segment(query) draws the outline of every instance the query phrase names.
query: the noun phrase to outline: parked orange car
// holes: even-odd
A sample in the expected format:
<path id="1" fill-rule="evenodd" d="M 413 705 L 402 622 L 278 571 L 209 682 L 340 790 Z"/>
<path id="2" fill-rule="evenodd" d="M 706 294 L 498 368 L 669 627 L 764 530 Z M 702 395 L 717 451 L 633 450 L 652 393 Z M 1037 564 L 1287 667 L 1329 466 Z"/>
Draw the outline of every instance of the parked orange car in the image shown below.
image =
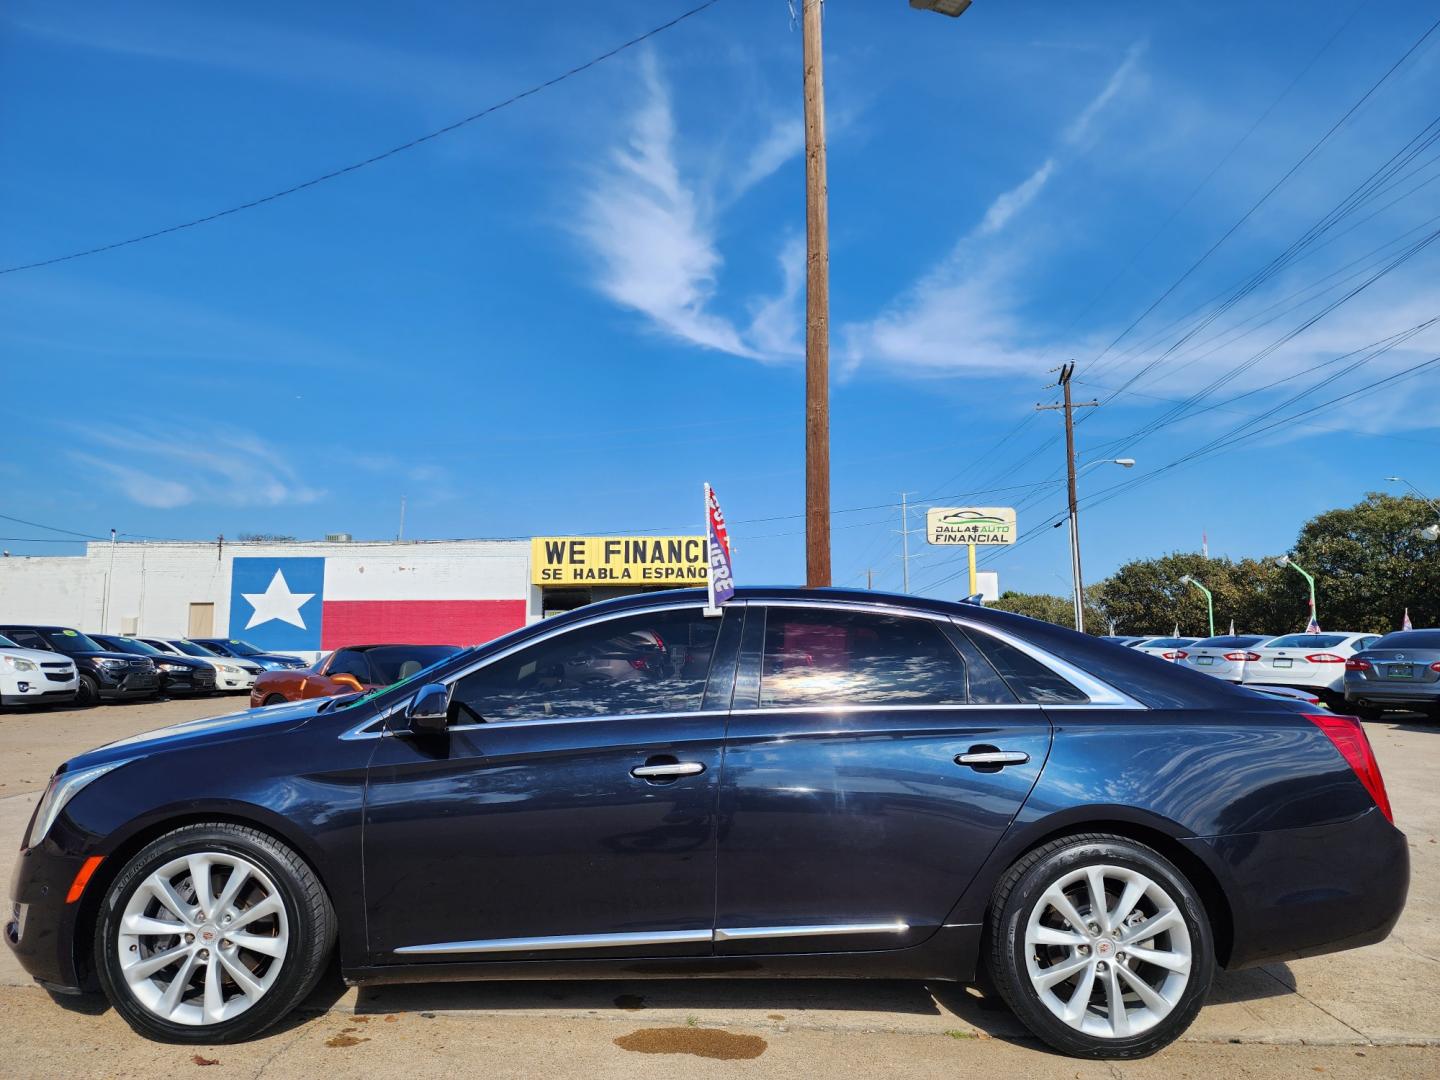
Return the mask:
<path id="1" fill-rule="evenodd" d="M 250 707 L 267 706 L 309 698 L 336 696 L 383 687 L 409 678 L 423 669 L 460 651 L 458 646 L 434 645 L 375 644 L 350 646 L 336 650 L 308 669 L 266 671 L 257 677 L 251 693 Z"/>

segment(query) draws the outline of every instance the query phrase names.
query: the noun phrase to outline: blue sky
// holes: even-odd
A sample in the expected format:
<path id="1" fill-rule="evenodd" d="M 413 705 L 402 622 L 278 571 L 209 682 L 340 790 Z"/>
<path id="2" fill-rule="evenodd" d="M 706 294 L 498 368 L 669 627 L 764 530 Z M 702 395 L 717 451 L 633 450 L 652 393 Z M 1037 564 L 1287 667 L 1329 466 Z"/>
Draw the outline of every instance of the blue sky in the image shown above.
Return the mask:
<path id="1" fill-rule="evenodd" d="M 803 580 L 803 203 L 799 39 L 783 0 L 723 0 L 699 16 L 553 89 L 370 168 L 214 223 L 96 256 L 1 276 L 0 513 L 84 533 L 191 538 L 248 532 L 393 536 L 402 494 L 408 496 L 407 537 L 700 530 L 701 481 L 715 484 L 731 521 L 741 581 Z M 977 4 L 959 21 L 913 11 L 901 0 L 829 0 L 826 31 L 830 145 L 835 583 L 899 587 L 899 492 L 917 504 L 1018 505 L 1025 545 L 991 558 L 1005 588 L 1066 591 L 1058 414 L 1033 412 L 1056 363 L 1077 359 L 1077 397 L 1109 397 L 1077 431 L 1082 461 L 1134 456 L 1134 471 L 1099 464 L 1081 479 L 1086 576 L 1094 581 L 1132 557 L 1200 546 L 1232 557 L 1285 550 L 1306 516 L 1382 488 L 1393 473 L 1440 494 L 1440 365 L 1398 376 L 1440 353 L 1440 324 L 1373 356 L 1361 349 L 1440 314 L 1436 249 L 1417 250 L 1332 311 L 1324 311 L 1437 226 L 1440 162 L 1430 148 L 1237 300 L 1235 293 L 1430 123 L 1440 81 L 1439 31 L 1202 263 L 1165 294 L 1427 29 L 1435 13 L 1421 2 Z M 16 0 L 0 19 L 0 263 L 9 267 L 129 237 L 249 200 L 411 139 L 571 67 L 692 6 L 680 1 L 428 6 L 422 13 L 385 4 L 56 6 Z M 916 536 L 915 589 L 956 595 L 958 558 L 925 550 Z M 1100 502 L 1098 495 L 1210 445 L 1214 452 Z M 63 534 L 5 521 L 4 536 L 59 539 Z M 11 552 L 68 552 L 72 546 L 7 539 Z M 1330 407 L 1322 403 L 1390 376 L 1397 380 Z M 1238 435 L 1312 409 L 1235 446 Z"/>

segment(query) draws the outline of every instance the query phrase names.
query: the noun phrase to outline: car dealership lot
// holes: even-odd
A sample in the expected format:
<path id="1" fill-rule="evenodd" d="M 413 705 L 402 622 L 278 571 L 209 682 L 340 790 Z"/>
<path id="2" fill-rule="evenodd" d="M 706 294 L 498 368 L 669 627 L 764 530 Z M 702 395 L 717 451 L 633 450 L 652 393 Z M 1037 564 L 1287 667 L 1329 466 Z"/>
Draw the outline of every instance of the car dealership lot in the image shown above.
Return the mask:
<path id="1" fill-rule="evenodd" d="M 343 1062 L 346 1070 L 383 1072 L 403 1061 L 407 1072 L 423 1075 L 481 1063 L 499 1075 L 548 1072 L 592 1075 L 609 1072 L 753 1070 L 785 1075 L 819 1071 L 939 1074 L 961 1064 L 1042 1075 L 1111 1075 L 1110 1066 L 1058 1059 L 1040 1051 L 1004 1009 L 987 1009 L 962 987 L 894 982 L 762 982 L 689 980 L 671 982 L 505 983 L 377 988 L 358 993 L 327 982 L 311 1001 L 312 1015 L 245 1046 L 200 1051 L 245 1075 L 292 1075 Z M 1220 976 L 1210 1003 L 1181 1043 L 1146 1063 L 1120 1065 L 1135 1075 L 1196 1073 L 1228 1068 L 1287 1074 L 1321 1068 L 1339 1074 L 1424 1075 L 1440 1071 L 1440 801 L 1432 777 L 1440 746 L 1440 726 L 1398 718 L 1366 726 L 1384 768 L 1398 824 L 1409 834 L 1413 874 L 1409 906 L 1391 938 L 1367 949 Z M 27 980 L 6 950 L 0 949 L 0 1012 L 10 1036 L 0 1051 L 0 1075 L 88 1075 L 88 1055 L 101 1051 L 114 1074 L 193 1072 L 195 1049 L 144 1043 L 96 998 L 57 1004 Z M 34 802 L 57 762 L 90 746 L 173 722 L 243 708 L 243 697 L 124 704 L 93 709 L 0 714 L 0 843 L 16 845 Z M 673 1045 L 726 1060 L 631 1052 Z"/>

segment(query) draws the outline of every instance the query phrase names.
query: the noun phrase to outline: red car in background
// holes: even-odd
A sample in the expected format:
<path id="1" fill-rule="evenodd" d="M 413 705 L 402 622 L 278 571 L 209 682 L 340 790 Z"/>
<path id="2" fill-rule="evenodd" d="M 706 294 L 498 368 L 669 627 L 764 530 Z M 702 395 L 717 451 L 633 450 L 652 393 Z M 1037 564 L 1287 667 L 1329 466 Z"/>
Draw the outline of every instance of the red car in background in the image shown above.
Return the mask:
<path id="1" fill-rule="evenodd" d="M 308 669 L 267 671 L 258 676 L 251 692 L 250 707 L 267 706 L 309 698 L 336 696 L 386 686 L 409 678 L 423 669 L 460 651 L 459 646 L 439 645 L 374 644 L 350 646 L 336 650 Z"/>

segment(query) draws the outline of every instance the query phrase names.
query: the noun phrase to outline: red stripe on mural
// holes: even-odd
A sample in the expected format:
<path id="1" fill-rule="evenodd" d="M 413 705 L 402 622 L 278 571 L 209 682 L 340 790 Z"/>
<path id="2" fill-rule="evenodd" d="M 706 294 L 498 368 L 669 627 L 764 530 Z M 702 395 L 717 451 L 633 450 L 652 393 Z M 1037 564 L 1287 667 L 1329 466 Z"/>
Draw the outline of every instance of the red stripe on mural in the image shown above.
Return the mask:
<path id="1" fill-rule="evenodd" d="M 490 640 L 523 625 L 525 621 L 525 600 L 397 601 L 323 601 L 322 648 L 328 650 L 358 644 L 384 643 L 473 645 Z"/>

